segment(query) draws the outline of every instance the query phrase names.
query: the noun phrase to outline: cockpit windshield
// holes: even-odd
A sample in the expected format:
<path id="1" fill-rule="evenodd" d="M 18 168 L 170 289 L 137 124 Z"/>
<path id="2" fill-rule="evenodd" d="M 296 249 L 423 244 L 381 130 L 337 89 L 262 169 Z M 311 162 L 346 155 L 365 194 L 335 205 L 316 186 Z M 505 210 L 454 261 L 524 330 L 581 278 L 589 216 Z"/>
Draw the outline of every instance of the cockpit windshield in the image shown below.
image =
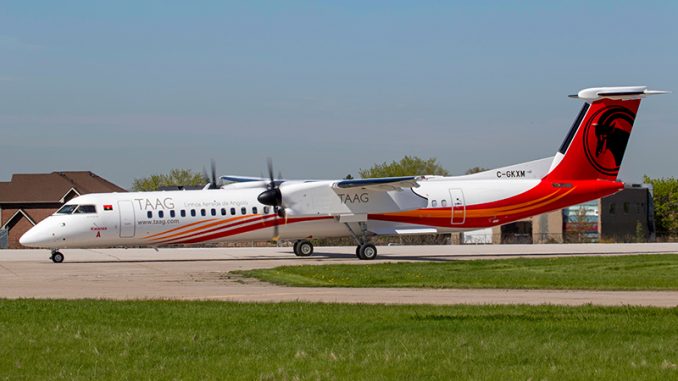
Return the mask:
<path id="1" fill-rule="evenodd" d="M 79 205 L 74 214 L 95 214 L 96 212 L 96 207 L 93 205 Z"/>
<path id="2" fill-rule="evenodd" d="M 74 210 L 78 207 L 78 205 L 68 204 L 66 205 L 65 205 L 56 212 L 56 214 L 72 214 Z"/>
<path id="3" fill-rule="evenodd" d="M 96 209 L 95 205 L 77 205 L 69 204 L 64 206 L 55 213 L 58 214 L 96 214 Z"/>

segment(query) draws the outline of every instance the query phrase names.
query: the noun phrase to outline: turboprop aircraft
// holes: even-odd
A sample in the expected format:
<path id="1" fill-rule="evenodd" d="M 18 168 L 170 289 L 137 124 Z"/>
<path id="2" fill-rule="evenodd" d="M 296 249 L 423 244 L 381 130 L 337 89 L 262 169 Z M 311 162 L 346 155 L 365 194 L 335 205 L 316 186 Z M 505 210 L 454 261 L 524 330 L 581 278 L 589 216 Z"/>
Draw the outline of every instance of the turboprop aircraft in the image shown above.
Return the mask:
<path id="1" fill-rule="evenodd" d="M 218 183 L 213 168 L 211 181 L 203 190 L 88 194 L 70 200 L 54 214 L 37 224 L 19 239 L 24 246 L 52 249 L 51 260 L 59 264 L 65 258 L 58 249 L 139 246 L 158 247 L 167 245 L 200 244 L 209 242 L 282 239 L 295 241 L 294 252 L 297 256 L 310 256 L 314 250 L 310 238 L 352 236 L 357 243 L 356 256 L 367 261 L 377 257 L 377 248 L 369 240 L 376 235 L 447 233 L 496 226 L 613 194 L 624 188 L 617 176 L 641 99 L 647 96 L 666 92 L 649 90 L 645 86 L 603 87 L 585 89 L 570 97 L 584 100 L 584 105 L 555 156 L 468 175 L 455 177 L 425 176 L 340 180 L 276 180 L 269 160 L 269 179 L 225 175 L 220 179 L 231 183 L 224 185 Z"/>

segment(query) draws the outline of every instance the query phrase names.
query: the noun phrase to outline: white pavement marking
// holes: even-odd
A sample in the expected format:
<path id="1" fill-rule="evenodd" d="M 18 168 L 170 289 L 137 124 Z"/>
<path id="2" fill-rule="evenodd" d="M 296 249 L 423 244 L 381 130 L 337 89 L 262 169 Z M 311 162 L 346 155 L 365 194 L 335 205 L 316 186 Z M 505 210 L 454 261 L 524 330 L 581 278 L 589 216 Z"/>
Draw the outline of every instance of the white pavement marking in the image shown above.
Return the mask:
<path id="1" fill-rule="evenodd" d="M 295 257 L 289 248 L 210 248 L 148 249 L 63 250 L 66 260 L 61 264 L 50 263 L 48 250 L 0 250 L 0 287 L 0 298 L 62 298 L 218 300 L 264 302 L 302 301 L 336 303 L 429 304 L 548 304 L 571 305 L 594 304 L 599 305 L 678 306 L 678 291 L 594 291 L 548 290 L 461 289 L 354 288 L 322 288 L 277 286 L 229 274 L 230 271 L 291 265 L 338 263 L 363 264 L 400 261 L 422 261 L 441 262 L 455 260 L 578 255 L 625 255 L 643 253 L 678 253 L 678 243 L 662 244 L 589 244 L 547 245 L 401 246 L 380 247 L 380 257 L 375 261 L 360 261 L 355 258 L 353 247 L 318 247 L 313 257 Z"/>

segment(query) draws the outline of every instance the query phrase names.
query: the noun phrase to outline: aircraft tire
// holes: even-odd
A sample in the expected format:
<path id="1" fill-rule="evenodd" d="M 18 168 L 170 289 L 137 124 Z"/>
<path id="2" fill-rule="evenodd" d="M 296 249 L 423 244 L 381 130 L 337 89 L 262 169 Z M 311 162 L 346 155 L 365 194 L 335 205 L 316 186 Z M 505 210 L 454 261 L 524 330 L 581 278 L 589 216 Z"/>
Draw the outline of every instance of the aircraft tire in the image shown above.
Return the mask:
<path id="1" fill-rule="evenodd" d="M 58 251 L 53 253 L 50 259 L 55 263 L 62 263 L 64 259 L 64 255 L 60 252 L 59 253 Z"/>
<path id="2" fill-rule="evenodd" d="M 300 241 L 297 247 L 297 256 L 300 256 L 305 257 L 310 256 L 313 254 L 314 248 L 311 242 L 304 240 Z"/>
<path id="3" fill-rule="evenodd" d="M 359 258 L 362 260 L 372 260 L 376 258 L 377 256 L 377 250 L 376 246 L 370 243 L 368 243 L 360 246 L 359 251 Z"/>
<path id="4" fill-rule="evenodd" d="M 356 248 L 355 254 L 357 258 L 362 259 L 360 253 L 361 245 L 358 245 Z"/>
<path id="5" fill-rule="evenodd" d="M 299 250 L 298 252 L 299 243 L 302 241 L 298 240 L 294 242 L 293 247 L 293 251 L 296 256 L 299 256 Z"/>

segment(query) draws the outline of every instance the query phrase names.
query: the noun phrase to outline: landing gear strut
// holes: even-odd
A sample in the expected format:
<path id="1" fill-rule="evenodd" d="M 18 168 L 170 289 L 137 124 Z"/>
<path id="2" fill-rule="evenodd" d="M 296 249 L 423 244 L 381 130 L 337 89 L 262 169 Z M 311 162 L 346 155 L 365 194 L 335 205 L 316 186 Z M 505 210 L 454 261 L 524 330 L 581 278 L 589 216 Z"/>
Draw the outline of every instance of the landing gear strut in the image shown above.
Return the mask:
<path id="1" fill-rule="evenodd" d="M 375 245 L 369 242 L 368 234 L 365 222 L 359 222 L 360 233 L 356 233 L 351 227 L 349 223 L 345 224 L 347 228 L 351 234 L 358 244 L 355 251 L 356 257 L 362 260 L 374 260 L 377 256 L 377 249 Z"/>
<path id="2" fill-rule="evenodd" d="M 50 259 L 55 263 L 62 263 L 64 259 L 64 255 L 59 251 L 55 249 L 51 253 Z"/>
<path id="3" fill-rule="evenodd" d="M 304 257 L 312 255 L 314 250 L 312 243 L 306 240 L 299 240 L 294 243 L 294 252 L 296 256 L 300 256 Z"/>

